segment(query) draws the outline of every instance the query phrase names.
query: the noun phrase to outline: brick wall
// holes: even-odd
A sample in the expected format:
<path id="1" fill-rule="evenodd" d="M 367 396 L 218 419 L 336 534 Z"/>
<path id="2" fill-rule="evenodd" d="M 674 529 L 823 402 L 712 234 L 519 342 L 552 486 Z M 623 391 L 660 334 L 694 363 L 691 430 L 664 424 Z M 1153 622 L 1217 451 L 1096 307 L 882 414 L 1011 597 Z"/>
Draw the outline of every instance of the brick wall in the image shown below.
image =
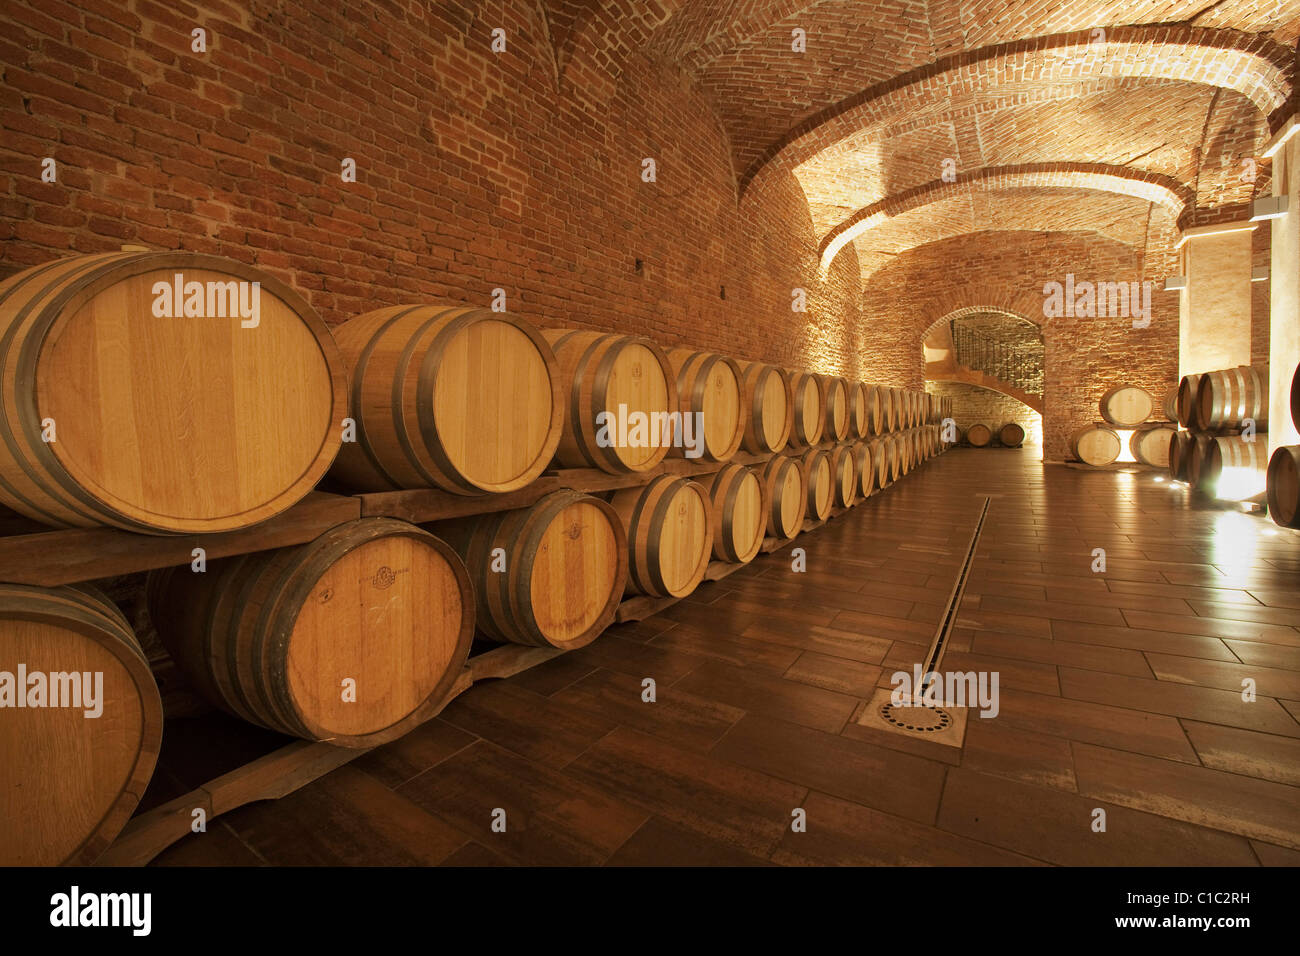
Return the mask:
<path id="1" fill-rule="evenodd" d="M 860 279 L 856 257 L 847 250 L 824 282 L 816 277 L 816 240 L 804 195 L 793 175 L 773 176 L 739 200 L 729 143 L 714 110 L 675 67 L 649 61 L 621 29 L 547 22 L 534 2 L 506 0 L 458 6 L 402 0 L 377 4 L 359 2 L 158 3 L 151 0 L 18 0 L 0 9 L 0 267 L 6 272 L 64 255 L 117 249 L 123 243 L 204 251 L 253 262 L 297 288 L 332 324 L 377 307 L 422 299 L 488 305 L 494 288 L 505 288 L 510 311 L 544 324 L 574 324 L 648 334 L 665 346 L 684 344 L 856 376 L 870 342 L 857 321 Z M 808 314 L 790 311 L 795 286 L 808 290 Z M 42 158 L 58 161 L 58 182 L 40 182 Z M 357 182 L 344 183 L 339 174 L 345 156 L 357 161 Z M 191 51 L 193 28 L 207 30 L 208 52 Z M 657 162 L 657 183 L 641 181 L 643 157 Z M 506 29 L 506 52 L 491 52 L 491 30 Z"/>
<path id="2" fill-rule="evenodd" d="M 1034 453 L 1041 453 L 1042 437 L 1042 416 L 1020 401 L 993 390 L 958 382 L 928 382 L 925 387 L 930 393 L 951 399 L 954 420 L 959 430 L 963 432 L 975 423 L 988 425 L 996 435 L 1001 426 L 1013 422 L 1021 425 L 1025 432 L 1024 446 L 1033 446 Z"/>
<path id="3" fill-rule="evenodd" d="M 1129 318 L 1043 317 L 1044 285 L 1050 281 L 1064 282 L 1068 272 L 1080 280 L 1117 282 L 1143 280 L 1143 264 L 1132 247 L 1088 233 L 1055 234 L 1004 232 L 959 237 L 922 246 L 903 255 L 873 275 L 862 291 L 862 322 L 877 346 L 866 370 L 870 381 L 920 388 L 925 377 L 920 337 L 931 324 L 959 308 L 978 307 L 1001 309 L 1043 324 L 1045 377 L 1043 427 L 1045 460 L 1058 461 L 1067 458 L 1069 435 L 1082 426 L 1099 420 L 1098 401 L 1107 389 L 1118 384 L 1137 384 L 1162 397 L 1176 382 L 1178 354 L 1178 294 L 1162 292 L 1161 277 L 1152 276 L 1152 318 L 1149 328 L 1133 329 Z"/>

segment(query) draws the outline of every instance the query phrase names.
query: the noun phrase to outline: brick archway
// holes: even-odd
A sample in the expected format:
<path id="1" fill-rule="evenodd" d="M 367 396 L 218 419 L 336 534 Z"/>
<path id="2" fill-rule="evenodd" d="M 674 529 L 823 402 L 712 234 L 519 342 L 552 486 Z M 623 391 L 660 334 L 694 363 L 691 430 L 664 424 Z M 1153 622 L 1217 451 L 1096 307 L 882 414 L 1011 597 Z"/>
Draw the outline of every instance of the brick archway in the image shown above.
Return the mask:
<path id="1" fill-rule="evenodd" d="M 1082 163 L 1054 163 L 989 167 L 958 175 L 953 183 L 935 180 L 859 209 L 828 232 L 819 245 L 819 264 L 824 273 L 843 248 L 868 230 L 902 213 L 976 190 L 991 190 L 1059 187 L 1094 190 L 1132 197 L 1166 206 L 1177 219 L 1193 199 L 1192 191 L 1170 177 L 1117 166 Z"/>
<path id="2" fill-rule="evenodd" d="M 1085 30 L 1015 41 L 954 54 L 848 97 L 798 124 L 761 153 L 740 178 L 742 194 L 759 177 L 791 171 L 802 162 L 854 132 L 925 110 L 927 105 L 968 94 L 1023 84 L 1026 77 L 1044 83 L 1103 77 L 1122 79 L 1178 80 L 1236 90 L 1250 99 L 1277 129 L 1293 107 L 1294 52 L 1257 35 L 1210 28 L 1151 26 L 1109 27 L 1102 42 L 1093 42 L 1092 31 Z"/>

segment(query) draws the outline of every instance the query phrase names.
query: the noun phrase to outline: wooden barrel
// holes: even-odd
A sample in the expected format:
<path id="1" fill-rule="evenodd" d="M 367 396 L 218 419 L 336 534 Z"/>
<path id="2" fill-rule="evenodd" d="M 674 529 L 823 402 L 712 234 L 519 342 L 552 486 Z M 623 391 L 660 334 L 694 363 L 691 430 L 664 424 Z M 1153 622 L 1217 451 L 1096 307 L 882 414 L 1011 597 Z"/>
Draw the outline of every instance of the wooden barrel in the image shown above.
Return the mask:
<path id="1" fill-rule="evenodd" d="M 1176 430 L 1169 436 L 1168 465 L 1172 479 L 1186 481 L 1189 477 L 1188 473 L 1193 442 L 1192 432 L 1184 430 Z"/>
<path id="2" fill-rule="evenodd" d="M 823 433 L 825 422 L 825 398 L 823 386 L 816 376 L 805 372 L 794 371 L 790 373 L 794 407 L 793 425 L 789 442 L 790 447 L 798 449 L 809 447 L 818 443 Z"/>
<path id="3" fill-rule="evenodd" d="M 479 630 L 496 641 L 574 649 L 590 643 L 612 622 L 626 587 L 628 552 L 624 527 L 611 506 L 601 499 L 563 488 L 542 498 L 529 507 L 437 523 L 433 530 L 459 553 L 473 582 Z"/>
<path id="4" fill-rule="evenodd" d="M 850 409 L 850 423 L 849 436 L 854 439 L 862 439 L 867 437 L 871 434 L 872 422 L 872 413 L 871 406 L 874 400 L 878 403 L 868 385 L 861 383 L 850 383 L 849 387 Z M 879 416 L 878 406 L 875 415 Z"/>
<path id="5" fill-rule="evenodd" d="M 209 255 L 148 252 L 74 256 L 18 272 L 0 285 L 0 502 L 38 522 L 67 527 L 106 525 L 152 534 L 231 531 L 259 523 L 289 508 L 313 488 L 337 454 L 347 413 L 346 366 L 326 326 L 299 295 L 276 279 L 242 263 Z"/>
<path id="6" fill-rule="evenodd" d="M 1179 391 L 1177 385 L 1166 392 L 1163 404 L 1163 413 L 1167 421 L 1174 423 L 1178 423 L 1178 395 Z"/>
<path id="7" fill-rule="evenodd" d="M 894 430 L 896 426 L 895 394 L 894 389 L 884 386 L 875 386 L 879 398 L 881 409 L 881 422 L 880 427 L 874 434 L 883 435 L 888 434 Z"/>
<path id="8" fill-rule="evenodd" d="M 1212 436 L 1200 433 L 1193 433 L 1188 457 L 1187 472 L 1187 479 L 1192 486 L 1198 488 L 1204 488 L 1204 479 L 1203 472 Z"/>
<path id="9" fill-rule="evenodd" d="M 1002 426 L 998 433 L 999 442 L 1004 446 L 1009 447 L 1018 447 L 1024 442 L 1025 434 L 1023 427 L 1017 423 L 1011 422 Z"/>
<path id="10" fill-rule="evenodd" d="M 707 489 L 697 482 L 671 475 L 660 475 L 645 486 L 618 490 L 610 499 L 626 531 L 629 554 L 628 592 L 657 597 L 683 597 L 691 593 L 703 579 L 712 553 L 713 536 L 711 506 Z"/>
<path id="11" fill-rule="evenodd" d="M 1125 428 L 1133 427 L 1148 419 L 1154 408 L 1154 399 L 1146 389 L 1132 385 L 1122 385 L 1110 389 L 1104 393 L 1099 403 L 1100 415 L 1107 423 Z"/>
<path id="12" fill-rule="evenodd" d="M 1293 425 L 1300 429 L 1300 366 L 1298 366 L 1294 374 L 1293 374 L 1290 391 L 1290 407 Z"/>
<path id="13" fill-rule="evenodd" d="M 789 376 L 784 370 L 774 366 L 751 362 L 742 364 L 742 417 L 744 425 L 742 444 L 746 451 L 755 454 L 774 454 L 783 450 L 788 442 L 793 424 L 794 405 Z"/>
<path id="14" fill-rule="evenodd" d="M 835 442 L 844 441 L 849 435 L 852 413 L 848 382 L 839 376 L 817 375 L 823 393 L 824 423 L 822 434 L 824 440 Z"/>
<path id="15" fill-rule="evenodd" d="M 891 473 L 887 443 L 888 439 L 882 438 L 869 442 L 868 446 L 874 471 L 874 483 L 877 490 L 883 489 L 891 482 Z"/>
<path id="16" fill-rule="evenodd" d="M 973 447 L 985 447 L 992 441 L 992 430 L 986 425 L 977 423 L 970 426 L 966 433 L 966 440 Z"/>
<path id="17" fill-rule="evenodd" d="M 465 566 L 449 545 L 414 525 L 388 518 L 366 517 L 341 524 L 307 544 L 211 562 L 204 573 L 194 573 L 188 565 L 151 574 L 148 583 L 149 610 L 165 646 L 199 691 L 219 707 L 250 722 L 290 735 L 346 747 L 369 748 L 402 735 L 436 711 L 463 670 L 474 632 L 474 594 Z"/>
<path id="18" fill-rule="evenodd" d="M 346 486 L 361 491 L 435 487 L 455 494 L 472 495 L 512 491 L 531 483 L 551 463 L 562 434 L 563 394 L 555 355 L 543 334 L 528 322 L 485 309 L 437 305 L 410 305 L 380 309 L 356 317 L 337 327 L 334 333 L 351 371 L 351 414 L 356 423 L 356 440 L 344 443 L 331 474 Z"/>
<path id="19" fill-rule="evenodd" d="M 1184 428 L 1192 429 L 1199 428 L 1198 390 L 1201 374 L 1190 374 L 1183 376 L 1180 380 L 1177 392 L 1176 407 L 1177 422 Z"/>
<path id="20" fill-rule="evenodd" d="M 1103 425 L 1089 425 L 1076 432 L 1071 438 L 1071 450 L 1080 461 L 1096 466 L 1109 464 L 1115 461 L 1121 453 L 1122 443 L 1117 433 L 1112 429 Z"/>
<path id="21" fill-rule="evenodd" d="M 872 446 L 877 443 L 861 440 L 852 445 L 855 471 L 858 481 L 857 493 L 862 498 L 868 498 L 876 489 L 877 471 L 877 465 L 874 459 Z"/>
<path id="22" fill-rule="evenodd" d="M 742 401 L 742 372 L 734 360 L 714 353 L 675 348 L 667 354 L 676 375 L 676 385 L 679 397 L 682 425 L 686 435 L 692 437 L 701 454 L 697 455 L 683 444 L 675 443 L 671 453 L 677 456 L 701 458 L 718 462 L 728 461 L 740 447 L 746 425 Z"/>
<path id="23" fill-rule="evenodd" d="M 0 583 L 0 755 L 0 866 L 87 865 L 103 852 L 130 818 L 152 775 L 163 733 L 163 714 L 158 690 L 142 649 L 124 617 L 109 600 L 88 587 L 43 588 Z"/>
<path id="24" fill-rule="evenodd" d="M 712 515 L 712 546 L 714 558 L 720 561 L 743 564 L 749 562 L 758 554 L 764 539 L 767 522 L 767 492 L 760 471 L 733 463 L 725 466 L 712 476 L 708 486 Z"/>
<path id="25" fill-rule="evenodd" d="M 1300 528 L 1300 446 L 1279 446 L 1271 457 L 1267 471 L 1267 501 L 1270 516 L 1276 524 L 1290 528 Z"/>
<path id="26" fill-rule="evenodd" d="M 797 459 L 804 474 L 806 506 L 806 515 L 809 520 L 823 520 L 828 517 L 834 500 L 834 484 L 829 450 L 813 448 L 803 451 Z"/>
<path id="27" fill-rule="evenodd" d="M 902 458 L 901 437 L 897 434 L 893 434 L 886 439 L 885 454 L 887 458 L 888 474 L 890 482 L 896 481 L 904 475 Z"/>
<path id="28" fill-rule="evenodd" d="M 1163 468 L 1168 467 L 1170 462 L 1171 437 L 1177 432 L 1175 427 L 1162 425 L 1157 427 L 1137 430 L 1129 437 L 1129 448 L 1135 460 L 1140 463 Z"/>
<path id="29" fill-rule="evenodd" d="M 767 509 L 766 536 L 781 540 L 786 540 L 795 536 L 801 529 L 806 506 L 805 495 L 806 485 L 802 469 L 798 461 L 784 455 L 775 455 L 762 466 L 761 475 L 767 495 Z"/>
<path id="30" fill-rule="evenodd" d="M 646 471 L 660 463 L 668 451 L 673 413 L 679 410 L 676 380 L 667 357 L 657 345 L 646 338 L 570 329 L 544 329 L 543 334 L 552 347 L 559 362 L 563 404 L 563 433 L 554 459 L 564 468 L 594 467 L 613 474 Z"/>
<path id="31" fill-rule="evenodd" d="M 1196 410 L 1199 428 L 1210 431 L 1242 426 L 1246 421 L 1253 421 L 1257 432 L 1267 431 L 1269 408 L 1267 367 L 1240 366 L 1232 369 L 1212 371 L 1201 376 L 1197 387 Z"/>
<path id="32" fill-rule="evenodd" d="M 841 508 L 848 508 L 854 504 L 858 495 L 858 481 L 853 446 L 848 444 L 839 444 L 829 449 L 833 492 L 833 506 Z"/>
<path id="33" fill-rule="evenodd" d="M 1266 492 L 1268 459 L 1267 438 L 1261 435 L 1246 437 L 1233 435 L 1229 436 L 1208 437 L 1198 476 L 1198 484 L 1208 493 L 1225 500 L 1242 501 Z"/>

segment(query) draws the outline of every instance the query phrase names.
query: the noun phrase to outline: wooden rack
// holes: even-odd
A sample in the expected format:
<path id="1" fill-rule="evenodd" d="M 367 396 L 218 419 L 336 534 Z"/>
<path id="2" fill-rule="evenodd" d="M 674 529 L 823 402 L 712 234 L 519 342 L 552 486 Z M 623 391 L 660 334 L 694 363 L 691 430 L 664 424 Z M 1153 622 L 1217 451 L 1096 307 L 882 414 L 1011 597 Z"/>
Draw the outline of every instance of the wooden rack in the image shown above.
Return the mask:
<path id="1" fill-rule="evenodd" d="M 191 563 L 198 547 L 211 560 L 310 542 L 338 524 L 364 516 L 387 516 L 419 524 L 526 507 L 558 489 L 569 489 L 596 494 L 642 485 L 663 474 L 703 479 L 728 464 L 761 465 L 771 456 L 739 452 L 726 463 L 669 458 L 649 471 L 614 475 L 594 469 L 551 470 L 524 489 L 500 495 L 464 496 L 428 489 L 347 495 L 315 491 L 279 516 L 247 529 L 203 535 L 148 535 L 111 528 L 51 530 L 14 514 L 0 517 L 0 582 L 50 587 L 92 581 Z M 134 817 L 95 864 L 99 866 L 141 866 L 191 832 L 194 811 L 201 808 L 207 821 L 253 801 L 282 798 L 369 751 L 301 740 L 292 742 L 217 777 L 179 797 Z M 508 677 L 567 652 L 562 649 L 505 644 L 471 657 L 445 699 L 429 709 L 424 720 L 432 719 L 478 680 Z M 623 600 L 616 615 L 617 623 L 644 619 L 675 603 L 678 599 L 635 596 Z M 718 581 L 746 565 L 711 561 L 704 580 Z M 795 538 L 765 540 L 761 552 L 770 553 L 794 542 Z M 819 528 L 827 522 L 808 520 L 800 534 Z M 832 518 L 849 509 L 834 508 Z"/>

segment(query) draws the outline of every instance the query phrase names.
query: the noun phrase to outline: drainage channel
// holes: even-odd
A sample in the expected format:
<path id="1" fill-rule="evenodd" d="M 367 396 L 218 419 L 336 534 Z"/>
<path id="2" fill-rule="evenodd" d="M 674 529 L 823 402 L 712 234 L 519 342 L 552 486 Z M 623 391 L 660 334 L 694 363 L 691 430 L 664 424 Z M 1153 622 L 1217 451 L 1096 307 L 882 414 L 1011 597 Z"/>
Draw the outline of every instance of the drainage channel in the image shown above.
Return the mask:
<path id="1" fill-rule="evenodd" d="M 924 687 L 918 686 L 912 688 L 913 701 L 897 706 L 889 689 L 879 689 L 858 720 L 858 724 L 881 730 L 923 735 L 939 745 L 960 749 L 965 741 L 966 709 L 920 703 L 924 693 Z M 937 674 L 944 657 L 950 635 L 955 626 L 970 572 L 991 502 L 990 496 L 985 496 L 981 510 L 934 638 L 927 652 L 921 674 Z"/>
<path id="2" fill-rule="evenodd" d="M 975 554 L 990 505 L 991 497 L 985 496 L 983 505 L 955 583 L 935 636 L 926 656 L 921 674 L 937 673 L 946 651 L 949 637 L 955 625 Z"/>

